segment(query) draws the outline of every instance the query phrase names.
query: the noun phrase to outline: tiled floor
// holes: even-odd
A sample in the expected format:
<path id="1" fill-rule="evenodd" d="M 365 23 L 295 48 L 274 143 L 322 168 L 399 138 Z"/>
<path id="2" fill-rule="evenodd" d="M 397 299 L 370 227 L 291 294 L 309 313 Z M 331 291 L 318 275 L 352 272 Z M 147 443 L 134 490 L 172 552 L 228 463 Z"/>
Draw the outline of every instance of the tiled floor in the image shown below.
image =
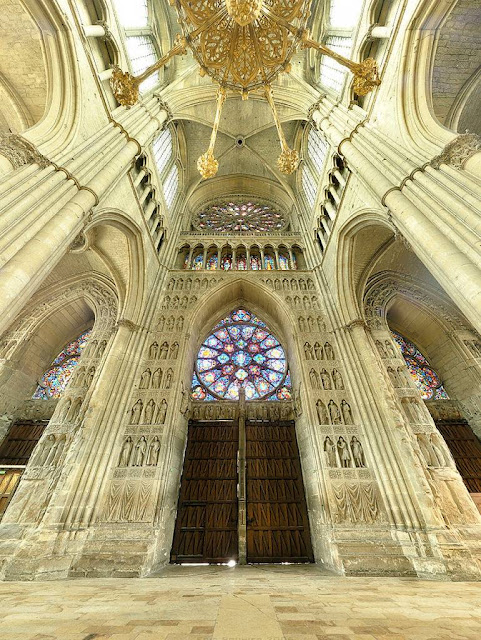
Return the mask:
<path id="1" fill-rule="evenodd" d="M 170 567 L 157 577 L 149 579 L 76 580 L 59 582 L 0 583 L 0 640 L 208 640 L 345 640 L 353 638 L 367 640 L 425 640 L 464 639 L 481 640 L 481 583 L 430 582 L 407 578 L 345 578 L 326 575 L 313 566 L 260 566 L 256 567 Z"/>

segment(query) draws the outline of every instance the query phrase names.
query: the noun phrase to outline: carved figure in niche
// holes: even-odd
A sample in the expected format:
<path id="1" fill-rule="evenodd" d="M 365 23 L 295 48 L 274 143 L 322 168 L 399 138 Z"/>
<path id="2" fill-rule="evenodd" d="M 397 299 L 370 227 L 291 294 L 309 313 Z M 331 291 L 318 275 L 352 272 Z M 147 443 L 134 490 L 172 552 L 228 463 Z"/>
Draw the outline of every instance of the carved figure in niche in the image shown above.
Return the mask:
<path id="1" fill-rule="evenodd" d="M 334 424 L 340 424 L 342 423 L 341 414 L 339 408 L 335 402 L 331 399 L 328 404 L 329 414 L 331 419 L 331 423 Z"/>
<path id="2" fill-rule="evenodd" d="M 139 385 L 139 389 L 148 389 L 150 384 L 151 376 L 151 369 L 147 369 L 142 373 Z"/>
<path id="3" fill-rule="evenodd" d="M 44 466 L 52 466 L 57 452 L 58 444 L 55 440 L 55 438 L 53 435 L 48 437 L 53 438 L 53 442 L 51 447 L 50 447 L 44 463 Z"/>
<path id="4" fill-rule="evenodd" d="M 205 409 L 205 418 L 208 419 L 212 419 L 213 417 L 213 407 L 210 403 Z"/>
<path id="5" fill-rule="evenodd" d="M 200 288 L 200 279 L 198 278 L 197 277 L 194 281 L 194 288 L 196 289 Z"/>
<path id="6" fill-rule="evenodd" d="M 397 375 L 397 371 L 393 369 L 390 367 L 388 367 L 387 371 L 390 379 L 394 387 L 397 388 L 401 385 L 399 385 L 399 380 Z"/>
<path id="7" fill-rule="evenodd" d="M 341 406 L 342 414 L 344 421 L 345 424 L 353 424 L 353 418 L 351 408 L 349 404 L 344 400 L 342 400 Z"/>
<path id="8" fill-rule="evenodd" d="M 307 284 L 308 291 L 309 290 L 314 290 L 314 281 L 313 283 L 312 279 L 308 279 Z"/>
<path id="9" fill-rule="evenodd" d="M 158 344 L 159 343 L 155 342 L 150 346 L 149 353 L 149 359 L 153 360 L 157 359 L 158 353 Z"/>
<path id="10" fill-rule="evenodd" d="M 378 340 L 376 340 L 375 343 L 378 350 L 382 358 L 386 358 L 387 357 L 386 352 L 382 343 Z"/>
<path id="11" fill-rule="evenodd" d="M 392 345 L 391 341 L 387 340 L 385 340 L 386 354 L 387 352 L 388 357 L 390 357 L 395 358 L 396 356 L 393 345 Z"/>
<path id="12" fill-rule="evenodd" d="M 131 456 L 133 445 L 130 435 L 124 442 L 120 455 L 119 460 L 118 467 L 128 467 Z"/>
<path id="13" fill-rule="evenodd" d="M 336 369 L 334 369 L 332 373 L 332 376 L 334 384 L 334 388 L 337 390 L 344 390 L 344 385 L 343 378 L 340 372 Z"/>
<path id="14" fill-rule="evenodd" d="M 417 440 L 426 465 L 429 466 L 435 466 L 433 458 L 432 451 L 425 440 L 423 436 L 417 434 Z"/>
<path id="15" fill-rule="evenodd" d="M 143 435 L 138 441 L 135 446 L 135 450 L 133 458 L 133 462 L 132 466 L 135 466 L 139 467 L 143 466 L 144 461 L 147 448 L 147 444 L 146 440 Z"/>
<path id="16" fill-rule="evenodd" d="M 172 299 L 171 306 L 173 309 L 177 309 L 179 306 L 179 298 L 180 297 L 176 296 Z"/>
<path id="17" fill-rule="evenodd" d="M 163 374 L 161 369 L 160 368 L 156 370 L 152 376 L 152 388 L 155 389 L 159 389 L 161 384 Z"/>
<path id="18" fill-rule="evenodd" d="M 338 453 L 342 468 L 349 468 L 351 465 L 351 455 L 347 443 L 341 435 L 337 442 L 337 447 Z"/>
<path id="19" fill-rule="evenodd" d="M 477 341 L 474 342 L 474 347 L 477 353 L 477 357 L 481 357 L 481 344 Z"/>
<path id="20" fill-rule="evenodd" d="M 300 331 L 304 332 L 305 330 L 306 332 L 306 326 L 304 317 L 300 316 L 298 322 Z"/>
<path id="21" fill-rule="evenodd" d="M 198 406 L 194 406 L 192 413 L 192 417 L 194 420 L 198 420 L 200 417 L 200 410 Z"/>
<path id="22" fill-rule="evenodd" d="M 184 320 L 183 316 L 180 316 L 177 321 L 176 327 L 177 331 L 182 331 L 184 326 Z"/>
<path id="23" fill-rule="evenodd" d="M 89 388 L 93 380 L 95 373 L 95 367 L 91 367 L 86 375 L 85 382 L 86 389 L 87 388 Z"/>
<path id="24" fill-rule="evenodd" d="M 305 290 L 307 289 L 306 284 L 304 280 L 305 279 L 300 279 L 299 282 L 299 286 L 300 290 Z"/>
<path id="25" fill-rule="evenodd" d="M 79 397 L 75 399 L 75 400 L 72 404 L 69 414 L 69 421 L 74 421 L 79 417 L 81 405 L 82 405 L 83 400 L 84 399 Z"/>
<path id="26" fill-rule="evenodd" d="M 182 300 L 181 301 L 180 308 L 183 309 L 187 308 L 187 307 L 189 303 L 188 298 L 187 296 L 183 296 Z"/>
<path id="27" fill-rule="evenodd" d="M 318 343 L 320 342 L 316 342 L 314 346 L 314 350 L 316 359 L 319 360 L 323 360 L 324 358 L 324 354 L 322 346 Z"/>
<path id="28" fill-rule="evenodd" d="M 299 296 L 295 296 L 293 300 L 294 304 L 294 305 L 296 308 L 300 308 L 301 306 L 301 298 Z"/>
<path id="29" fill-rule="evenodd" d="M 201 285 L 202 289 L 207 290 L 208 288 L 208 282 L 207 278 L 203 278 Z"/>
<path id="30" fill-rule="evenodd" d="M 430 438 L 430 442 L 434 455 L 434 457 L 437 463 L 436 466 L 441 467 L 446 467 L 446 459 L 443 452 L 442 448 L 435 434 L 432 434 Z"/>
<path id="31" fill-rule="evenodd" d="M 327 411 L 325 404 L 319 399 L 316 403 L 317 412 L 318 418 L 320 424 L 329 424 L 328 412 Z"/>
<path id="32" fill-rule="evenodd" d="M 192 286 L 192 282 L 191 278 L 188 278 L 185 283 L 185 286 L 186 290 L 190 290 Z"/>
<path id="33" fill-rule="evenodd" d="M 84 387 L 85 383 L 85 369 L 84 367 L 80 367 L 77 373 L 77 375 L 75 381 L 75 386 L 82 388 Z"/>
<path id="34" fill-rule="evenodd" d="M 160 404 L 159 408 L 156 422 L 160 424 L 164 424 L 166 416 L 168 406 L 166 401 L 164 398 Z"/>
<path id="35" fill-rule="evenodd" d="M 176 285 L 176 289 L 178 290 L 182 290 L 183 288 L 183 283 L 182 279 L 178 279 Z"/>
<path id="36" fill-rule="evenodd" d="M 364 455 L 363 448 L 360 441 L 353 435 L 350 442 L 355 467 L 362 468 L 366 467 L 365 459 Z"/>
<path id="37" fill-rule="evenodd" d="M 167 359 L 168 351 L 168 343 L 166 342 L 164 342 L 161 347 L 160 354 L 160 358 L 163 359 Z"/>
<path id="38" fill-rule="evenodd" d="M 326 342 L 324 346 L 324 350 L 325 358 L 328 360 L 334 360 L 335 358 L 333 349 L 329 342 Z"/>
<path id="39" fill-rule="evenodd" d="M 170 306 L 170 296 L 166 296 L 164 299 L 162 306 L 162 309 L 168 309 Z"/>
<path id="40" fill-rule="evenodd" d="M 156 405 L 153 399 L 150 399 L 150 400 L 147 404 L 144 411 L 144 423 L 147 424 L 151 424 L 153 418 Z"/>
<path id="41" fill-rule="evenodd" d="M 266 280 L 266 285 L 271 288 L 273 288 L 273 284 L 271 280 L 269 279 Z"/>
<path id="42" fill-rule="evenodd" d="M 310 343 L 306 342 L 304 346 L 305 358 L 308 360 L 312 360 L 313 358 L 313 354 L 312 345 L 311 347 Z"/>
<path id="43" fill-rule="evenodd" d="M 283 290 L 290 290 L 289 282 L 285 277 L 282 282 L 283 288 Z"/>
<path id="44" fill-rule="evenodd" d="M 143 408 L 143 402 L 139 399 L 134 405 L 131 410 L 131 416 L 130 423 L 134 425 L 135 425 L 139 424 L 140 420 L 141 413 Z"/>
<path id="45" fill-rule="evenodd" d="M 308 317 L 307 320 L 307 327 L 309 332 L 313 332 L 314 330 L 314 324 L 313 319 L 312 317 Z"/>
<path id="46" fill-rule="evenodd" d="M 415 421 L 419 423 L 424 423 L 426 420 L 424 413 L 420 405 L 416 399 L 412 399 L 411 404 L 413 410 L 413 414 L 415 417 Z"/>
<path id="47" fill-rule="evenodd" d="M 310 378 L 311 386 L 314 389 L 319 389 L 320 387 L 320 383 L 319 378 L 317 372 L 313 369 L 312 368 L 309 374 Z"/>
<path id="48" fill-rule="evenodd" d="M 175 284 L 175 280 L 174 279 L 170 279 L 172 280 L 169 280 L 167 288 L 170 292 L 171 291 L 174 289 Z"/>
<path id="49" fill-rule="evenodd" d="M 70 399 L 64 399 L 66 400 L 62 403 L 61 408 L 58 415 L 58 421 L 61 422 L 65 420 L 69 411 L 71 404 L 71 403 Z"/>
<path id="50" fill-rule="evenodd" d="M 189 303 L 192 305 L 193 304 L 198 301 L 196 296 L 192 296 L 190 299 Z"/>
<path id="51" fill-rule="evenodd" d="M 338 467 L 338 464 L 336 454 L 336 446 L 329 436 L 326 436 L 324 443 L 324 450 L 326 458 L 327 465 L 330 467 Z"/>
<path id="52" fill-rule="evenodd" d="M 313 296 L 312 299 L 312 308 L 316 310 L 317 310 L 320 308 L 319 303 L 317 297 Z"/>
<path id="53" fill-rule="evenodd" d="M 107 342 L 108 341 L 105 340 L 101 341 L 98 347 L 97 354 L 97 358 L 101 358 L 105 350 L 107 343 Z"/>
<path id="54" fill-rule="evenodd" d="M 304 309 L 308 310 L 311 309 L 311 302 L 308 297 L 309 296 L 304 296 L 303 299 L 303 303 Z"/>
<path id="55" fill-rule="evenodd" d="M 172 344 L 170 351 L 170 359 L 177 359 L 179 346 L 177 342 L 176 342 Z"/>
<path id="56" fill-rule="evenodd" d="M 91 357 L 95 352 L 97 348 L 98 344 L 97 340 L 94 340 L 90 342 L 90 343 L 87 347 L 84 354 L 84 357 Z"/>
<path id="57" fill-rule="evenodd" d="M 174 327 L 175 320 L 173 316 L 171 316 L 168 318 L 167 325 L 167 331 L 172 331 Z"/>
<path id="58" fill-rule="evenodd" d="M 65 436 L 61 436 L 57 444 L 57 449 L 55 457 L 52 464 L 56 465 L 58 464 L 62 456 L 66 443 L 66 438 Z"/>
<path id="59" fill-rule="evenodd" d="M 292 279 L 291 282 L 291 288 L 293 291 L 297 291 L 298 289 L 297 281 L 294 279 Z"/>
<path id="60" fill-rule="evenodd" d="M 331 379 L 329 373 L 324 369 L 322 369 L 320 373 L 320 377 L 322 382 L 322 386 L 324 390 L 331 390 L 332 386 Z"/>
<path id="61" fill-rule="evenodd" d="M 290 296 L 287 296 L 286 299 L 286 305 L 287 303 L 290 307 L 292 304 L 292 300 Z"/>
<path id="62" fill-rule="evenodd" d="M 155 436 L 152 441 L 149 448 L 146 465 L 149 466 L 156 466 L 158 462 L 159 455 L 160 449 L 160 443 L 158 438 L 159 437 Z"/>
<path id="63" fill-rule="evenodd" d="M 43 442 L 42 448 L 40 453 L 38 457 L 37 466 L 43 466 L 49 456 L 49 454 L 55 443 L 55 438 L 53 435 L 49 435 Z"/>
<path id="64" fill-rule="evenodd" d="M 281 284 L 279 279 L 275 279 L 274 282 L 274 289 L 276 290 L 280 290 L 281 288 Z"/>
<path id="65" fill-rule="evenodd" d="M 160 316 L 157 328 L 161 333 L 164 329 L 165 323 L 165 318 L 164 316 Z"/>
<path id="66" fill-rule="evenodd" d="M 172 384 L 173 376 L 173 370 L 171 369 L 169 369 L 166 374 L 165 381 L 165 389 L 170 389 Z"/>
<path id="67" fill-rule="evenodd" d="M 403 366 L 404 367 L 398 367 L 397 371 L 399 382 L 401 387 L 409 387 L 412 380 L 412 379 L 408 370 L 407 367 Z"/>
<path id="68" fill-rule="evenodd" d="M 317 320 L 318 327 L 318 331 L 321 332 L 321 333 L 326 331 L 326 327 L 325 323 L 321 317 L 318 317 Z"/>

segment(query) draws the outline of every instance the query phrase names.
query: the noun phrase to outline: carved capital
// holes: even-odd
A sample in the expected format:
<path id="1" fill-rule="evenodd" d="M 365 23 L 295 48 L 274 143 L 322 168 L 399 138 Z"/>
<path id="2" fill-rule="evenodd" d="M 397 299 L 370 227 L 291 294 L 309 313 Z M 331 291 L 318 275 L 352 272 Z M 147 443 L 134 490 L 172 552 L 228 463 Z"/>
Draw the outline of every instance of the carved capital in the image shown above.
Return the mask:
<path id="1" fill-rule="evenodd" d="M 466 133 L 460 135 L 447 144 L 442 153 L 431 160 L 430 164 L 434 169 L 439 169 L 442 164 L 450 165 L 458 169 L 462 169 L 469 158 L 473 155 L 481 150 L 481 136 L 473 133 Z"/>
<path id="2" fill-rule="evenodd" d="M 130 331 L 135 332 L 139 331 L 142 327 L 139 325 L 125 318 L 120 318 L 117 322 L 116 324 L 117 328 L 124 327 L 125 327 L 130 330 Z"/>
<path id="3" fill-rule="evenodd" d="M 42 169 L 48 166 L 52 163 L 44 156 L 43 156 L 33 144 L 19 135 L 15 134 L 8 134 L 0 138 L 0 154 L 6 157 L 13 166 L 14 170 L 29 164 L 37 163 Z"/>

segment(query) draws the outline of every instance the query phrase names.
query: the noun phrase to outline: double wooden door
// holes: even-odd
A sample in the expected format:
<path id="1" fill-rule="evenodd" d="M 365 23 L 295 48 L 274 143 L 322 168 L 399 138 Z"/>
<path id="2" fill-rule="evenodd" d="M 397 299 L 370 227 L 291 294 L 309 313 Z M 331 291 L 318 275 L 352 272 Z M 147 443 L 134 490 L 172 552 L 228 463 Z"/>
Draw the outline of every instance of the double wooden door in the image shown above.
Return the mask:
<path id="1" fill-rule="evenodd" d="M 241 430 L 238 421 L 198 422 L 192 420 L 189 424 L 188 441 L 184 464 L 171 560 L 180 563 L 216 563 L 239 559 L 239 537 L 246 536 L 246 561 L 254 563 L 277 562 L 309 562 L 313 560 L 305 498 L 294 426 L 294 422 L 253 422 L 241 423 Z M 246 513 L 239 512 L 239 492 L 246 495 Z M 245 465 L 245 491 L 240 490 L 239 483 L 243 481 L 244 474 L 239 474 L 239 468 Z M 239 437 L 244 429 L 245 447 L 239 447 Z M 241 458 L 245 449 L 245 461 Z"/>

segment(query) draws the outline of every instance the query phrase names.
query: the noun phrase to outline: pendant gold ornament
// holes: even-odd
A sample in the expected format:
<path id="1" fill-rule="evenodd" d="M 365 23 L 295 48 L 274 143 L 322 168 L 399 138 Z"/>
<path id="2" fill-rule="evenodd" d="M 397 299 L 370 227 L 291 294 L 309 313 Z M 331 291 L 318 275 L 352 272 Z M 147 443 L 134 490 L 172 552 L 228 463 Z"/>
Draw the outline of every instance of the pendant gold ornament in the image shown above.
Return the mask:
<path id="1" fill-rule="evenodd" d="M 198 160 L 197 166 L 204 180 L 215 176 L 219 165 L 214 156 L 214 149 L 222 107 L 229 91 L 236 93 L 246 100 L 252 91 L 263 92 L 271 107 L 279 137 L 281 152 L 277 163 L 280 172 L 288 176 L 297 169 L 299 162 L 299 152 L 288 147 L 272 95 L 272 84 L 281 72 L 289 72 L 292 56 L 301 48 L 314 48 L 348 68 L 354 75 L 354 92 L 363 97 L 381 83 L 376 62 L 372 57 L 357 63 L 310 39 L 307 29 L 311 0 L 169 0 L 171 5 L 175 7 L 182 32 L 171 50 L 142 74 L 135 76 L 116 67 L 111 78 L 111 85 L 115 96 L 120 104 L 129 107 L 138 101 L 140 83 L 164 66 L 174 55 L 185 54 L 188 48 L 199 65 L 201 75 L 209 75 L 219 87 L 217 95 L 217 110 L 210 142 L 209 148 Z"/>

